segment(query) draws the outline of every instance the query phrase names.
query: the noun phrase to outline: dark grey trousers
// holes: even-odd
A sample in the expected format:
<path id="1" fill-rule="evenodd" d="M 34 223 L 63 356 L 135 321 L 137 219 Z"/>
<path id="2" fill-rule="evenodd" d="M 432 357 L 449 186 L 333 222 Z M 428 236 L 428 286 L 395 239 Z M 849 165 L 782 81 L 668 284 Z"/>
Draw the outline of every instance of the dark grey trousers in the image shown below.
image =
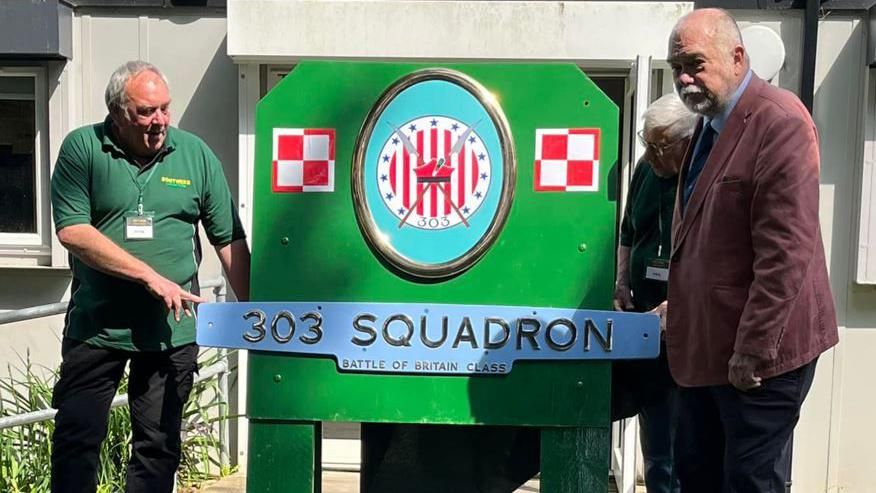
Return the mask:
<path id="1" fill-rule="evenodd" d="M 799 416 L 801 406 L 812 384 L 817 359 L 800 368 L 763 381 L 761 387 L 745 392 L 728 385 L 679 389 L 679 418 L 675 451 L 675 459 L 682 493 L 784 493 L 790 470 L 791 437 Z"/>

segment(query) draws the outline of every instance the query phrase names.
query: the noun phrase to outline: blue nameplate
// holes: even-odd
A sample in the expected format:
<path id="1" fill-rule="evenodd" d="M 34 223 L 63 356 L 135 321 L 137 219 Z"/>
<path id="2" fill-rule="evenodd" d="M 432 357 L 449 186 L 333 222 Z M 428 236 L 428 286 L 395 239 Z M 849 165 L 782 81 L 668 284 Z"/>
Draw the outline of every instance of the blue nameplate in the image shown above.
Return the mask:
<path id="1" fill-rule="evenodd" d="M 214 303 L 199 305 L 197 325 L 198 345 L 332 357 L 341 371 L 386 373 L 507 374 L 516 360 L 644 359 L 658 357 L 660 344 L 659 317 L 653 314 L 606 311 L 508 306 L 421 304 L 411 303 L 280 302 L 252 302 L 248 303 Z"/>

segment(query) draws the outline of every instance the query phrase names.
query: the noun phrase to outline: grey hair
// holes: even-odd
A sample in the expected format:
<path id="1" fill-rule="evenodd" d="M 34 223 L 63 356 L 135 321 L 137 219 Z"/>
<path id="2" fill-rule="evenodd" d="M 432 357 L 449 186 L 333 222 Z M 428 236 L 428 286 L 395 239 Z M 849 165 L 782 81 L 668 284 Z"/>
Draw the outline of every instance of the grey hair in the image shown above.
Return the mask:
<path id="1" fill-rule="evenodd" d="M 116 69 L 111 76 L 105 91 L 105 100 L 107 108 L 110 113 L 121 112 L 127 119 L 130 116 L 124 110 L 128 103 L 128 97 L 125 89 L 128 81 L 145 71 L 149 71 L 158 75 L 167 86 L 169 86 L 168 81 L 164 74 L 153 64 L 139 60 L 133 60 L 123 64 Z"/>
<path id="2" fill-rule="evenodd" d="M 698 115 L 690 111 L 674 91 L 661 97 L 651 104 L 644 112 L 644 126 L 646 130 L 662 129 L 667 139 L 675 140 L 691 136 L 694 132 L 697 121 Z"/>

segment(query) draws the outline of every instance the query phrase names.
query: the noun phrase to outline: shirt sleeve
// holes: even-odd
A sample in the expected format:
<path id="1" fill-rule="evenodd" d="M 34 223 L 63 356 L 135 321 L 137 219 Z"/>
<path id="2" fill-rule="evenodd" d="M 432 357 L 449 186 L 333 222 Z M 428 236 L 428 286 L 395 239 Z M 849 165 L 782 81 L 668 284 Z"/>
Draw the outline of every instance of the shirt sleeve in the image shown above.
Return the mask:
<path id="1" fill-rule="evenodd" d="M 91 224 L 90 172 L 91 166 L 87 143 L 80 133 L 72 133 L 66 137 L 60 149 L 51 180 L 51 199 L 52 211 L 56 232 L 67 226 L 81 224 Z"/>
<path id="2" fill-rule="evenodd" d="M 206 183 L 202 203 L 201 220 L 210 243 L 215 246 L 224 246 L 237 240 L 246 238 L 245 233 L 234 203 L 220 162 L 213 152 L 204 144 L 204 151 L 206 162 Z"/>

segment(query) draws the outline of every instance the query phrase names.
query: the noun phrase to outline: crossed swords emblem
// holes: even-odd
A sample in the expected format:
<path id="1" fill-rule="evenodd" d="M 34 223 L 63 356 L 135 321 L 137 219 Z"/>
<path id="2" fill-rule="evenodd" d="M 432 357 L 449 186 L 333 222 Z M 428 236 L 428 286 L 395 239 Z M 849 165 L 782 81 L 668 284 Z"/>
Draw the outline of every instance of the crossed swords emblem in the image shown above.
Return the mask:
<path id="1" fill-rule="evenodd" d="M 434 159 L 426 164 L 414 145 L 399 128 L 388 122 L 387 123 L 399 138 L 407 152 L 415 155 L 417 164 L 414 170 L 418 184 L 426 184 L 417 195 L 415 201 L 401 220 L 398 226 L 399 229 L 403 227 L 407 220 L 423 199 L 427 191 L 434 185 L 444 195 L 451 207 L 461 220 L 465 227 L 469 228 L 469 223 L 453 200 L 452 196 L 446 189 L 451 180 L 451 175 L 455 169 L 449 166 L 449 157 L 461 151 L 466 140 L 481 120 L 478 120 L 467 128 L 455 142 L 446 158 Z"/>

